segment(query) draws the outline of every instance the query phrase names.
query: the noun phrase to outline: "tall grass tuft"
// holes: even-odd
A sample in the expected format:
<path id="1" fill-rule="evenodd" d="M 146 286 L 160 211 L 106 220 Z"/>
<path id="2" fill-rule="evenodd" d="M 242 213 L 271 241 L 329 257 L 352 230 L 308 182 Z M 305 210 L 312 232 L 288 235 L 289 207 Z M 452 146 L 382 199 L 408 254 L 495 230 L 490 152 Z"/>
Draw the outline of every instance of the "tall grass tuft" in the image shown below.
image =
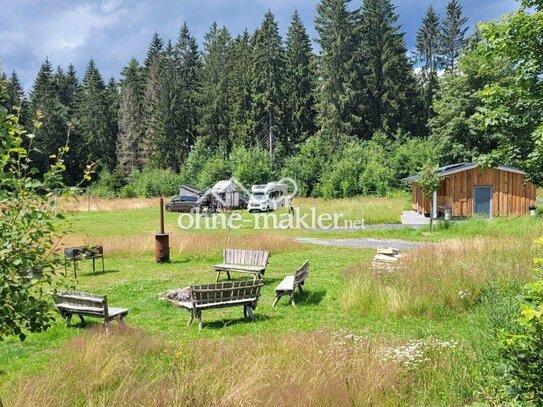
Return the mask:
<path id="1" fill-rule="evenodd" d="M 504 287 L 526 281 L 532 276 L 531 258 L 536 249 L 525 239 L 514 240 L 508 239 L 475 238 L 467 240 L 450 240 L 417 249 L 408 253 L 407 258 L 395 271 L 388 273 L 378 273 L 372 270 L 369 264 L 359 264 L 346 271 L 349 281 L 344 303 L 345 308 L 356 311 L 363 315 L 372 314 L 420 316 L 440 316 L 458 312 L 480 302 L 482 291 L 491 284 L 498 287 Z"/>
<path id="2" fill-rule="evenodd" d="M 50 406 L 67 405 L 110 406 L 262 406 L 287 405 L 291 406 L 370 405 L 396 406 L 400 403 L 406 404 L 414 394 L 410 386 L 410 379 L 399 362 L 381 357 L 381 344 L 350 334 L 319 331 L 312 333 L 291 333 L 281 336 L 243 337 L 225 340 L 198 340 L 188 344 L 166 343 L 135 330 L 126 329 L 107 336 L 100 332 L 88 332 L 70 341 L 61 349 L 51 353 L 51 361 L 47 370 L 19 383 L 7 400 L 10 406 Z"/>

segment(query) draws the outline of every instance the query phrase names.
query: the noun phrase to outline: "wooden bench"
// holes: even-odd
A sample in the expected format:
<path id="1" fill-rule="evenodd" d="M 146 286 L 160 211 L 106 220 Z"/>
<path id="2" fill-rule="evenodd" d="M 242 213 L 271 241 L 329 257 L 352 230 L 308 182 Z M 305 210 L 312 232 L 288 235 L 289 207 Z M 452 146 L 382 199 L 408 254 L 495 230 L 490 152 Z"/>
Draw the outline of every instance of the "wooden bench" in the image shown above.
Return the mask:
<path id="1" fill-rule="evenodd" d="M 70 259 L 73 262 L 74 274 L 77 279 L 76 262 L 87 259 L 92 259 L 92 264 L 93 272 L 95 272 L 95 263 L 96 259 L 101 259 L 102 265 L 102 272 L 106 271 L 105 270 L 104 265 L 104 259 L 103 246 L 82 246 L 78 247 L 70 247 L 64 249 L 65 267 L 65 273 L 67 270 L 67 263 Z"/>
<path id="2" fill-rule="evenodd" d="M 302 287 L 308 275 L 309 271 L 309 260 L 306 260 L 302 266 L 292 275 L 286 276 L 276 288 L 276 297 L 273 304 L 274 308 L 282 296 L 289 296 L 291 305 L 295 305 L 293 298 L 296 288 L 298 288 L 300 292 L 303 292 Z"/>
<path id="3" fill-rule="evenodd" d="M 202 311 L 217 308 L 222 308 L 240 306 L 244 306 L 244 316 L 254 322 L 255 318 L 253 312 L 256 308 L 260 293 L 261 288 L 263 285 L 262 280 L 243 280 L 245 281 L 226 282 L 211 284 L 190 286 L 191 297 L 189 301 L 170 301 L 189 311 L 191 315 L 187 325 L 192 325 L 194 318 L 198 318 L 198 323 L 199 329 L 202 329 Z"/>
<path id="4" fill-rule="evenodd" d="M 107 300 L 107 296 L 97 295 L 83 292 L 73 291 L 64 291 L 53 293 L 55 304 L 60 314 L 66 321 L 66 327 L 68 327 L 73 315 L 78 315 L 82 322 L 84 322 L 84 316 L 103 318 L 104 324 L 107 333 L 109 322 L 116 319 L 120 325 L 124 325 L 124 318 L 128 313 L 128 309 L 116 308 L 108 307 Z"/>
<path id="5" fill-rule="evenodd" d="M 213 267 L 217 273 L 217 281 L 218 283 L 222 271 L 226 271 L 229 281 L 231 277 L 230 274 L 231 271 L 251 274 L 255 280 L 261 279 L 265 271 L 268 262 L 269 252 L 265 251 L 253 250 L 231 249 L 225 249 L 223 255 L 223 263 L 214 265 Z"/>

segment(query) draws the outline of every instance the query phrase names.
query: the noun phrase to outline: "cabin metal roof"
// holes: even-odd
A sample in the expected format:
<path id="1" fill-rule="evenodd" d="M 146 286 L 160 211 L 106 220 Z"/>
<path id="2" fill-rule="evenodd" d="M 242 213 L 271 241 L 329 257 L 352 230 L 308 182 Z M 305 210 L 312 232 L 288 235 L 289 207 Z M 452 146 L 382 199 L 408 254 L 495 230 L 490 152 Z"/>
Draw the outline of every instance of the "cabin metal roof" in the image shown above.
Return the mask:
<path id="1" fill-rule="evenodd" d="M 440 177 L 444 177 L 452 174 L 477 168 L 479 165 L 475 163 L 465 162 L 443 166 L 438 168 L 436 175 Z M 525 175 L 526 173 L 520 169 L 512 166 L 506 165 L 499 165 L 490 168 L 492 168 L 510 172 L 517 173 Z M 420 179 L 420 175 L 412 175 L 402 179 L 400 180 L 407 183 L 412 183 L 417 181 Z"/>

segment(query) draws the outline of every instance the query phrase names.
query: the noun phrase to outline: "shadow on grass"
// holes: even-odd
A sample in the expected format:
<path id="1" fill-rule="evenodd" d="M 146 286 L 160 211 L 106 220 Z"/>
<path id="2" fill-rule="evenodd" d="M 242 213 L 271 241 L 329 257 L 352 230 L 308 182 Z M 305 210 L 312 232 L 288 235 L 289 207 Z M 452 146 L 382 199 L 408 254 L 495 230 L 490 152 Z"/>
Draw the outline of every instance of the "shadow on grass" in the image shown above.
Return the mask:
<path id="1" fill-rule="evenodd" d="M 296 306 L 302 307 L 307 306 L 318 305 L 322 300 L 326 294 L 326 290 L 312 290 L 310 291 L 304 291 L 301 293 L 297 292 L 294 296 L 294 301 Z M 279 301 L 278 305 L 284 304 L 290 307 L 288 295 L 283 298 Z"/>
<path id="2" fill-rule="evenodd" d="M 243 317 L 232 319 L 225 319 L 210 321 L 206 321 L 204 315 L 203 322 L 203 330 L 208 329 L 222 329 L 226 327 L 239 325 L 242 324 L 252 324 L 253 322 L 248 319 Z M 271 319 L 271 317 L 265 314 L 259 314 L 258 311 L 255 311 L 255 316 L 256 320 L 254 323 L 258 324 L 259 322 L 266 321 Z M 187 327 L 190 329 L 197 325 L 197 321 L 194 321 L 192 327 Z"/>
<path id="3" fill-rule="evenodd" d="M 78 273 L 78 278 L 86 278 L 98 276 L 113 273 L 117 273 L 121 271 L 116 269 L 112 270 L 109 270 L 107 269 L 103 271 L 91 272 L 93 271 L 82 273 Z"/>

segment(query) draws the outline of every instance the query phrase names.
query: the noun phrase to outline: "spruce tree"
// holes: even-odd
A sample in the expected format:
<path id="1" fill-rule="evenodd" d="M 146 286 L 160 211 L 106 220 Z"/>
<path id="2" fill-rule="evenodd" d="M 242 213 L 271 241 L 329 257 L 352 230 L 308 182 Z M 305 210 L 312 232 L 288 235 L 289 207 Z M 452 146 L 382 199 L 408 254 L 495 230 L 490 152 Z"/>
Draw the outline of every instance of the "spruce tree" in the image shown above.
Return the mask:
<path id="1" fill-rule="evenodd" d="M 399 131 L 413 131 L 418 120 L 416 114 L 414 103 L 416 99 L 416 84 L 413 72 L 412 66 L 407 57 L 404 36 L 397 23 L 398 17 L 390 0 L 365 0 L 360 11 L 360 24 L 362 39 L 361 43 L 367 66 L 365 74 L 365 81 L 369 93 L 368 98 L 371 111 L 371 133 L 381 130 L 389 134 Z"/>
<path id="2" fill-rule="evenodd" d="M 469 27 L 464 27 L 468 19 L 462 15 L 462 7 L 457 0 L 450 0 L 447 6 L 446 16 L 441 27 L 441 42 L 442 64 L 446 72 L 455 71 L 456 63 L 466 43 L 465 35 Z"/>
<path id="3" fill-rule="evenodd" d="M 358 126 L 362 120 L 360 112 L 359 95 L 357 91 L 359 85 L 355 82 L 358 77 L 353 64 L 356 56 L 356 37 L 355 16 L 349 9 L 350 0 L 321 0 L 317 7 L 317 16 L 315 20 L 316 30 L 318 34 L 317 42 L 320 47 L 319 64 L 320 89 L 318 105 L 318 120 L 319 132 L 327 141 L 333 141 L 336 145 L 343 140 L 358 137 Z"/>
<path id="4" fill-rule="evenodd" d="M 30 124 L 31 118 L 28 102 L 26 96 L 19 79 L 17 72 L 14 70 L 7 81 L 6 91 L 7 91 L 9 98 L 8 104 L 7 105 L 8 111 L 12 111 L 15 106 L 19 109 L 18 116 L 19 114 L 19 124 L 26 128 Z"/>
<path id="5" fill-rule="evenodd" d="M 32 117 L 37 115 L 41 116 L 42 125 L 35 132 L 34 144 L 36 148 L 40 153 L 32 157 L 37 168 L 42 172 L 46 170 L 49 164 L 49 156 L 57 153 L 59 148 L 69 144 L 68 135 L 68 111 L 65 105 L 60 100 L 57 83 L 51 62 L 46 58 L 40 68 L 32 88 L 30 108 Z"/>
<path id="6" fill-rule="evenodd" d="M 137 61 L 133 57 L 122 71 L 120 102 L 118 114 L 117 160 L 120 171 L 124 174 L 129 174 L 136 169 L 141 169 L 143 165 L 142 154 L 144 127 L 142 119 L 143 104 L 143 84 L 142 71 Z"/>
<path id="7" fill-rule="evenodd" d="M 423 103 L 424 122 L 426 123 L 432 116 L 432 101 L 438 85 L 437 76 L 437 72 L 439 68 L 440 54 L 439 56 L 440 38 L 439 28 L 440 24 L 440 19 L 432 5 L 430 5 L 427 10 L 420 27 L 417 32 L 416 41 L 417 55 L 421 65 L 420 78 L 421 92 Z"/>
<path id="8" fill-rule="evenodd" d="M 316 132 L 315 88 L 314 56 L 312 51 L 310 39 L 302 22 L 297 9 L 292 17 L 286 40 L 285 77 L 284 91 L 285 99 L 285 129 L 287 137 L 286 152 L 290 155 L 298 145 Z"/>
<path id="9" fill-rule="evenodd" d="M 253 102 L 252 107 L 252 113 L 254 125 L 254 135 L 256 144 L 266 149 L 272 159 L 274 154 L 281 151 L 285 141 L 284 139 L 285 133 L 283 127 L 283 98 L 282 87 L 284 75 L 284 51 L 278 25 L 273 14 L 269 10 L 265 15 L 262 23 L 255 33 L 253 38 L 252 85 Z"/>
<path id="10" fill-rule="evenodd" d="M 141 147 L 141 160 L 143 165 L 148 163 L 152 155 L 157 136 L 157 128 L 159 119 L 158 102 L 159 80 L 161 57 L 164 45 L 162 40 L 155 31 L 149 47 L 143 69 L 143 80 L 144 80 L 142 120 L 143 124 L 143 133 Z"/>
<path id="11" fill-rule="evenodd" d="M 231 65 L 232 39 L 228 30 L 224 27 L 220 28 L 214 22 L 209 32 L 205 35 L 204 44 L 204 54 L 202 76 L 202 95 L 200 116 L 201 120 L 199 132 L 209 145 L 216 149 L 225 157 L 230 153 L 233 143 L 230 136 L 230 123 L 232 116 L 232 78 Z"/>
<path id="12" fill-rule="evenodd" d="M 157 119 L 156 136 L 153 148 L 152 157 L 153 162 L 158 166 L 162 168 L 179 168 L 182 145 L 178 131 L 177 106 L 179 102 L 179 95 L 177 89 L 177 81 L 179 81 L 177 61 L 174 54 L 174 48 L 171 41 L 168 42 L 161 58 L 157 94 L 157 111 L 158 115 Z"/>
<path id="13" fill-rule="evenodd" d="M 252 62 L 252 48 L 251 37 L 246 28 L 234 41 L 232 46 L 231 61 L 231 73 L 232 117 L 230 123 L 230 133 L 233 144 L 248 147 L 254 145 L 254 138 L 252 132 L 254 125 L 251 114 L 252 110 L 252 70 L 250 69 Z"/>
<path id="14" fill-rule="evenodd" d="M 113 170 L 116 163 L 116 134 L 114 126 L 112 122 L 112 114 L 110 107 L 111 101 L 102 77 L 93 59 L 91 59 L 87 67 L 77 96 L 75 116 L 76 120 L 76 129 L 78 134 L 81 139 L 81 159 L 87 163 L 92 162 L 97 164 L 99 169 L 104 169 Z"/>
<path id="15" fill-rule="evenodd" d="M 196 140 L 199 121 L 199 112 L 201 85 L 201 60 L 196 39 L 192 35 L 186 23 L 184 23 L 180 30 L 177 42 L 174 48 L 174 56 L 177 63 L 177 69 L 178 79 L 176 82 L 176 96 L 177 100 L 176 125 L 177 149 L 175 158 L 170 167 L 175 171 L 179 171 L 181 165 L 188 155 L 190 149 Z"/>
<path id="16" fill-rule="evenodd" d="M 63 71 L 62 75 L 58 77 L 57 82 L 58 89 L 59 93 L 59 97 L 61 101 L 68 109 L 69 115 L 73 114 L 73 110 L 75 106 L 75 100 L 79 84 L 79 81 L 73 64 L 70 64 L 65 72 Z"/>

